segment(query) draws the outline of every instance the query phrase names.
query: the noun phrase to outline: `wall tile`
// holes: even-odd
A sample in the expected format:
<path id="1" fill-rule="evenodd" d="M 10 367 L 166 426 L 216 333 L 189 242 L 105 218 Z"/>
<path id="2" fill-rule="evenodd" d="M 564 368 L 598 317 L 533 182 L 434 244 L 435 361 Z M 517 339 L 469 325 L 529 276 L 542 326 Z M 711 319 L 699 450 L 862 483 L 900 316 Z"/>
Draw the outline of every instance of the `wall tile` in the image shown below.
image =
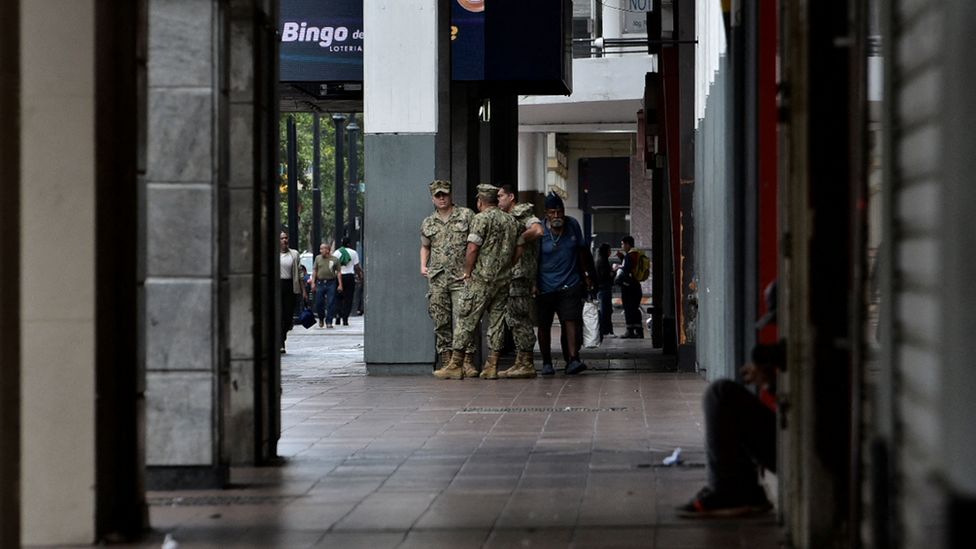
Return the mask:
<path id="1" fill-rule="evenodd" d="M 146 285 L 146 358 L 147 370 L 198 370 L 209 371 L 213 368 L 212 335 L 212 283 L 208 280 L 180 280 L 150 279 Z"/>
<path id="2" fill-rule="evenodd" d="M 149 51 L 148 65 L 150 86 L 199 86 L 208 87 L 212 85 L 213 14 L 212 3 L 198 0 L 150 0 Z"/>
<path id="3" fill-rule="evenodd" d="M 253 121 L 254 109 L 251 104 L 231 104 L 230 109 L 230 169 L 228 185 L 232 188 L 251 188 L 254 184 L 254 170 L 255 160 L 253 148 L 254 146 L 255 130 Z"/>
<path id="4" fill-rule="evenodd" d="M 147 179 L 151 182 L 209 182 L 213 180 L 214 171 L 212 149 L 213 100 L 211 89 L 178 89 L 156 88 L 150 90 L 149 101 L 148 167 Z"/>
<path id="5" fill-rule="evenodd" d="M 211 276 L 213 269 L 212 190 L 204 186 L 182 186 L 150 185 L 147 191 L 147 271 L 149 276 Z"/>
<path id="6" fill-rule="evenodd" d="M 230 401 L 230 409 L 228 414 L 225 418 L 225 448 L 232 464 L 249 464 L 254 462 L 254 362 L 250 360 L 232 360 L 231 364 Z"/>
<path id="7" fill-rule="evenodd" d="M 253 316 L 253 275 L 231 275 L 229 279 L 230 293 L 229 334 L 229 343 L 232 359 L 254 357 L 254 346 L 253 331 L 254 327 Z"/>
<path id="8" fill-rule="evenodd" d="M 211 373 L 163 372 L 148 372 L 147 377 L 146 451 L 147 466 L 211 465 L 213 457 L 213 421 L 212 412 L 213 390 L 213 377 Z"/>
<path id="9" fill-rule="evenodd" d="M 248 101 L 252 97 L 255 84 L 254 63 L 254 56 L 253 21 L 236 19 L 231 21 L 230 38 L 230 91 L 233 101 Z"/>

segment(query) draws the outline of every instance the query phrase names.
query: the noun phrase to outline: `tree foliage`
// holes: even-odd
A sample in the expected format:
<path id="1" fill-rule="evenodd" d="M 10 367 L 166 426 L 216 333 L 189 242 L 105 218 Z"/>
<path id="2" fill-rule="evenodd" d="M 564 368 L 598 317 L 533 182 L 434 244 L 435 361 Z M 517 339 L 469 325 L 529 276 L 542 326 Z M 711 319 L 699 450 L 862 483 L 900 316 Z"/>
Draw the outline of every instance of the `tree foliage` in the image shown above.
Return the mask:
<path id="1" fill-rule="evenodd" d="M 312 165 L 314 156 L 313 141 L 313 113 L 292 113 L 282 115 L 279 123 L 280 185 L 280 211 L 282 226 L 287 225 L 288 215 L 287 176 L 287 117 L 295 117 L 298 151 L 297 151 L 299 242 L 291 245 L 300 251 L 311 251 L 312 234 L 313 204 Z M 320 191 L 322 215 L 321 226 L 321 241 L 330 242 L 334 240 L 335 206 L 335 126 L 329 114 L 320 114 Z M 344 152 L 346 157 L 343 176 L 345 205 L 344 221 L 348 224 L 349 147 L 348 132 L 344 132 L 345 141 Z M 365 181 L 363 131 L 357 131 L 358 150 L 359 182 Z M 357 193 L 358 214 L 362 220 L 364 203 L 363 194 Z M 357 114 L 356 122 L 362 128 L 362 116 Z"/>

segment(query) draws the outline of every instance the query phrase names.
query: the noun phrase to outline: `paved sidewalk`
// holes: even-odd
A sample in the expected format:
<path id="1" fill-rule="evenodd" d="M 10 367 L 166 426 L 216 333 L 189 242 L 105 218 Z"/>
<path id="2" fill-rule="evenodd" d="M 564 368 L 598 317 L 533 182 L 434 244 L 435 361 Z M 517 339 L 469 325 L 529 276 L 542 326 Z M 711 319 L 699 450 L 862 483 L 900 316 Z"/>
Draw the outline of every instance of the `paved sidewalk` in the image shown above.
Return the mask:
<path id="1" fill-rule="evenodd" d="M 430 377 L 370 377 L 362 361 L 362 318 L 356 317 L 348 327 L 325 330 L 296 328 L 289 337 L 289 353 L 283 357 L 283 434 L 278 448 L 286 463 L 277 467 L 233 469 L 233 489 L 218 491 L 151 492 L 150 497 L 154 538 L 141 547 L 157 546 L 165 533 L 171 533 L 182 547 L 490 548 L 525 547 L 640 547 L 675 548 L 778 547 L 774 516 L 738 521 L 688 521 L 676 518 L 672 508 L 688 499 L 704 482 L 700 396 L 706 385 L 697 375 L 632 371 L 602 371 L 530 380 L 484 380 L 440 381 Z M 683 448 L 684 465 L 664 468 L 660 461 L 676 447 Z"/>

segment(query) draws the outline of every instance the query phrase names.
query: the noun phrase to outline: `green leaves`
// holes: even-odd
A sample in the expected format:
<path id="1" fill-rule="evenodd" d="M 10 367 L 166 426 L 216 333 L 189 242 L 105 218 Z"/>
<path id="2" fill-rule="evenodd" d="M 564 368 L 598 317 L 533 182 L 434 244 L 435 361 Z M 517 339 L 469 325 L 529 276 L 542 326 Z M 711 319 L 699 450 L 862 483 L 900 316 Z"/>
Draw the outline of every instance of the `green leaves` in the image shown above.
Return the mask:
<path id="1" fill-rule="evenodd" d="M 295 117 L 298 149 L 298 191 L 299 241 L 295 247 L 300 251 L 310 251 L 312 239 L 312 167 L 314 155 L 313 142 L 313 113 L 283 113 L 280 119 L 279 132 L 280 183 L 283 187 L 287 182 L 287 120 L 289 116 Z M 329 115 L 320 113 L 320 190 L 322 214 L 321 227 L 323 241 L 331 241 L 333 237 L 335 218 L 335 126 Z M 360 182 L 364 180 L 363 141 L 362 132 L 357 132 L 359 175 Z M 281 192 L 279 204 L 282 224 L 287 224 L 287 192 Z M 344 186 L 343 191 L 348 198 L 349 173 L 348 156 L 345 161 Z M 364 201 L 362 194 L 357 194 L 359 210 L 362 213 Z M 346 140 L 345 153 L 348 155 L 348 132 L 344 132 Z M 361 115 L 357 121 L 361 125 Z"/>

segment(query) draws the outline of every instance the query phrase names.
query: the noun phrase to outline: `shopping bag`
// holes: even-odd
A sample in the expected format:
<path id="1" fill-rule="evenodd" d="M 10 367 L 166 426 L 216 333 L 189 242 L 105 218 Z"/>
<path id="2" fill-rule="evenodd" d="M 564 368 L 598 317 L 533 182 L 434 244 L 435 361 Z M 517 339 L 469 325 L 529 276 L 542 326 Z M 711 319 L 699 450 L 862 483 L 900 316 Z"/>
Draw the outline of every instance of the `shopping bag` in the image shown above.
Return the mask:
<path id="1" fill-rule="evenodd" d="M 307 329 L 312 327 L 316 322 L 314 315 L 311 309 L 305 307 L 299 315 L 299 322 L 303 327 Z"/>
<path id="2" fill-rule="evenodd" d="M 597 301 L 588 299 L 584 301 L 582 313 L 583 319 L 583 343 L 586 348 L 594 348 L 599 346 L 601 341 L 599 326 L 599 309 Z"/>

